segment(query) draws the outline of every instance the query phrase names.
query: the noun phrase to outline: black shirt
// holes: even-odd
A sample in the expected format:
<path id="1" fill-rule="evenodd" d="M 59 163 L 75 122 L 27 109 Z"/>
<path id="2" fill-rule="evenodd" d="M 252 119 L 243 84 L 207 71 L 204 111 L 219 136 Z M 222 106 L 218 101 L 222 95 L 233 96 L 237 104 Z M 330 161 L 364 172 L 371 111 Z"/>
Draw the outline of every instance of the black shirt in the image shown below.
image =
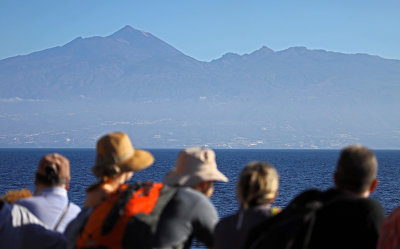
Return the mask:
<path id="1" fill-rule="evenodd" d="M 381 226 L 385 217 L 384 211 L 381 205 L 374 199 L 357 197 L 336 189 L 331 189 L 324 192 L 313 190 L 307 191 L 295 198 L 295 201 L 307 202 L 313 200 L 319 200 L 324 203 L 324 207 L 318 211 L 317 216 L 310 243 L 309 249 L 359 249 L 375 249 L 379 236 Z"/>

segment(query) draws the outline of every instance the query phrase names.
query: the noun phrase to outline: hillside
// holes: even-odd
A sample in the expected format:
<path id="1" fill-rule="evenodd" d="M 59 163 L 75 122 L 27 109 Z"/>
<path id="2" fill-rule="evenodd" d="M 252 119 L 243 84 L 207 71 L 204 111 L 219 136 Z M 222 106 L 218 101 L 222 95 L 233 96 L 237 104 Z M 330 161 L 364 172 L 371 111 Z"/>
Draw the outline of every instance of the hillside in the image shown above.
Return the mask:
<path id="1" fill-rule="evenodd" d="M 62 46 L 40 51 L 27 55 L 0 60 L 0 147 L 93 147 L 97 138 L 106 132 L 121 130 L 130 133 L 134 142 L 142 147 L 163 148 L 205 145 L 215 148 L 339 148 L 349 143 L 362 143 L 374 148 L 400 148 L 400 61 L 362 54 L 346 54 L 321 50 L 311 50 L 304 47 L 293 47 L 278 52 L 265 47 L 248 54 L 241 55 L 230 53 L 210 62 L 199 61 L 184 54 L 151 34 L 127 26 L 107 37 L 78 38 Z"/>

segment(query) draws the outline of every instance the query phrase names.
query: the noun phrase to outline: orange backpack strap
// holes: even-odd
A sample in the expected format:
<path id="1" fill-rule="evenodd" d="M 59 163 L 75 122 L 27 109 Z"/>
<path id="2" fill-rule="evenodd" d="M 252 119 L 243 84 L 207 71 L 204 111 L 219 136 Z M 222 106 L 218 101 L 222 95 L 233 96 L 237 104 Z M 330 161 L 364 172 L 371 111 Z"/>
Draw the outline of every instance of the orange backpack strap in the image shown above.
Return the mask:
<path id="1" fill-rule="evenodd" d="M 110 248 L 114 249 L 131 248 L 134 244 L 136 248 L 146 248 L 136 244 L 146 244 L 146 247 L 151 246 L 152 237 L 156 230 L 159 218 L 164 208 L 176 193 L 176 188 L 167 186 L 161 183 L 156 183 L 148 182 L 146 183 L 136 183 L 132 185 L 123 185 L 115 192 L 109 195 L 106 200 L 93 210 L 78 240 L 77 248 Z"/>

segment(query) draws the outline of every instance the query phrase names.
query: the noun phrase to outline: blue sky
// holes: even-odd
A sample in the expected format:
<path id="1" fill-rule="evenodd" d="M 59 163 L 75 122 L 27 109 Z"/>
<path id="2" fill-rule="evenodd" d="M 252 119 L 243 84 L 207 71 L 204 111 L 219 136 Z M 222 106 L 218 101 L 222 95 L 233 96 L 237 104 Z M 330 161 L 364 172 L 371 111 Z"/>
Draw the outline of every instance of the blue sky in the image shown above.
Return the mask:
<path id="1" fill-rule="evenodd" d="M 204 61 L 216 59 L 228 52 L 241 54 L 250 53 L 265 45 L 277 51 L 296 46 L 305 46 L 310 49 L 321 49 L 346 53 L 366 53 L 387 58 L 400 59 L 400 1 L 341 0 L 333 1 L 318 0 L 314 1 L 260 0 L 237 1 L 233 0 L 169 0 L 149 1 L 123 0 L 70 0 L 66 1 L 46 0 L 0 0 L 0 59 L 29 53 L 65 44 L 77 37 L 107 36 L 127 25 L 151 33 L 191 57 Z"/>

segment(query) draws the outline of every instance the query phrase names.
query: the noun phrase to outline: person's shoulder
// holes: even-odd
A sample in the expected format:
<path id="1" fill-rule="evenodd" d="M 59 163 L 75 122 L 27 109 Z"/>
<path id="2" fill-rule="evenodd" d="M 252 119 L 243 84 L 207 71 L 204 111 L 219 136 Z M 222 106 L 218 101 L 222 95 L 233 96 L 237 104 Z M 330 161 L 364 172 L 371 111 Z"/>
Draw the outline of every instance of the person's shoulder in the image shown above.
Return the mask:
<path id="1" fill-rule="evenodd" d="M 39 208 L 44 205 L 48 205 L 49 204 L 48 200 L 45 196 L 41 195 L 34 195 L 34 196 L 20 199 L 15 202 L 16 204 L 27 207 L 29 209 L 34 209 Z"/>
<path id="2" fill-rule="evenodd" d="M 176 194 L 177 194 L 177 196 L 181 198 L 185 198 L 189 200 L 198 201 L 205 201 L 209 202 L 209 199 L 202 193 L 198 191 L 188 187 L 179 187 Z"/>
<path id="3" fill-rule="evenodd" d="M 27 206 L 36 205 L 37 201 L 38 198 L 34 196 L 31 197 L 18 199 L 15 203 L 16 204 L 23 206 Z"/>
<path id="4" fill-rule="evenodd" d="M 72 202 L 70 202 L 70 207 L 72 211 L 73 212 L 77 214 L 81 212 L 81 207 L 80 207 L 76 204 Z"/>
<path id="5" fill-rule="evenodd" d="M 383 214 L 383 208 L 379 201 L 376 200 L 370 197 L 365 198 L 365 197 L 354 196 L 354 195 L 341 191 L 337 189 L 333 189 L 331 192 L 329 200 L 330 202 L 327 204 L 331 205 L 342 204 L 356 206 L 360 208 L 370 209 L 374 209 L 382 212 Z"/>
<path id="6" fill-rule="evenodd" d="M 394 218 L 400 219 L 400 206 L 399 206 L 395 208 L 390 214 L 391 217 Z"/>
<path id="7" fill-rule="evenodd" d="M 228 215 L 220 219 L 217 226 L 224 226 L 224 224 L 226 224 L 231 223 L 231 222 L 236 220 L 239 214 L 239 211 L 233 214 Z"/>
<path id="8" fill-rule="evenodd" d="M 237 219 L 238 213 L 236 213 L 224 217 L 220 219 L 217 223 L 215 227 L 215 231 L 214 232 L 216 237 L 224 236 L 224 233 L 228 230 L 234 227 Z"/>
<path id="9" fill-rule="evenodd" d="M 288 206 L 293 207 L 300 205 L 304 205 L 312 201 L 324 201 L 326 198 L 326 193 L 317 189 L 310 189 L 302 192 L 293 198 L 291 202 L 290 202 Z"/>
<path id="10" fill-rule="evenodd" d="M 358 220 L 363 222 L 367 222 L 372 221 L 380 223 L 384 220 L 385 216 L 384 210 L 382 206 L 378 201 L 371 198 L 358 197 L 347 193 L 344 193 L 340 191 L 335 191 L 339 194 L 333 194 L 330 200 L 326 204 L 321 212 L 330 216 L 335 217 L 339 214 L 342 218 L 350 220 Z"/>
<path id="11" fill-rule="evenodd" d="M 384 221 L 384 227 L 381 229 L 384 230 L 391 229 L 395 228 L 393 227 L 400 228 L 400 206 L 399 206 L 393 210 L 390 214 Z"/>
<path id="12" fill-rule="evenodd" d="M 43 226 L 45 226 L 38 218 L 25 207 L 17 204 L 13 204 L 12 206 L 11 204 L 11 214 L 13 218 L 13 224 L 17 226 L 19 226 L 29 224 L 35 224 Z"/>
<path id="13" fill-rule="evenodd" d="M 188 187 L 179 187 L 176 194 L 172 200 L 173 206 L 179 206 L 180 209 L 184 209 L 191 210 L 191 214 L 196 214 L 199 216 L 203 216 L 207 215 L 212 217 L 217 216 L 217 212 L 215 207 L 207 196 L 200 192 L 196 190 L 192 189 Z"/>
<path id="14" fill-rule="evenodd" d="M 369 213 L 378 215 L 383 219 L 385 218 L 385 214 L 384 209 L 380 202 L 374 199 L 370 198 L 361 198 L 364 199 L 359 201 L 362 203 L 361 205 L 365 206 Z"/>

